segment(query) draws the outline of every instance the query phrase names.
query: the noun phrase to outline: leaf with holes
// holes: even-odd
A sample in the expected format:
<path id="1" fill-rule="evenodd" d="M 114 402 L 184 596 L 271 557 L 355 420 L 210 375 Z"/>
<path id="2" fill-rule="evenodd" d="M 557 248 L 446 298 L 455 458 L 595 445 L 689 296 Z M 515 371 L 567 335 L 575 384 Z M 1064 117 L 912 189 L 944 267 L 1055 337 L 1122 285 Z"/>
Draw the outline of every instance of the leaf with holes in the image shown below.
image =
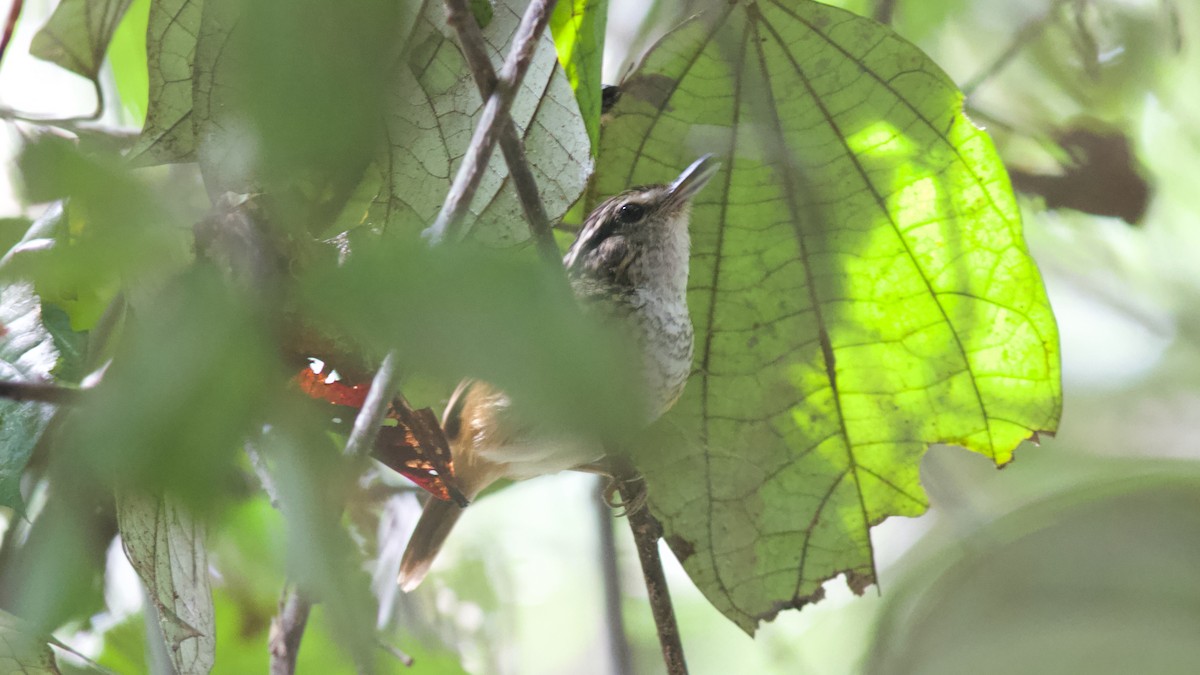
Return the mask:
<path id="1" fill-rule="evenodd" d="M 840 574 L 859 592 L 875 580 L 869 528 L 891 515 L 920 515 L 928 506 L 918 475 L 919 460 L 931 442 L 954 443 L 1006 464 L 1019 443 L 1057 426 L 1061 402 L 1057 330 L 1040 277 L 1023 241 L 1020 219 L 1007 177 L 988 136 L 962 115 L 962 96 L 947 76 L 919 50 L 879 24 L 837 9 L 804 0 L 763 0 L 727 3 L 686 23 L 663 39 L 627 83 L 602 138 L 597 190 L 603 195 L 672 175 L 704 151 L 724 156 L 724 166 L 695 204 L 689 303 L 697 332 L 695 369 L 681 400 L 658 428 L 663 444 L 635 457 L 667 539 L 693 579 L 714 605 L 749 633 L 783 609 L 818 600 L 822 582 Z"/>
<path id="2" fill-rule="evenodd" d="M 108 45 L 118 24 L 132 0 L 64 0 L 56 8 L 48 21 L 31 41 L 30 52 L 33 56 L 52 62 L 94 81 L 104 60 Z"/>

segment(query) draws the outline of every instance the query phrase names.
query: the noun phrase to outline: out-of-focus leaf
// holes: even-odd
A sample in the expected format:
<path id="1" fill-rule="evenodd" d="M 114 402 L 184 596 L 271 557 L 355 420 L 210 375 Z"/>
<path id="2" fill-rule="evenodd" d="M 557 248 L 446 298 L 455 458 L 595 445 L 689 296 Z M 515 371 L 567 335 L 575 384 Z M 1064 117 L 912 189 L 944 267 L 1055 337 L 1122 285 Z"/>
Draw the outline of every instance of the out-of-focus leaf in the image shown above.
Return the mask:
<path id="1" fill-rule="evenodd" d="M 22 217 L 13 217 L 9 218 L 0 218 L 0 251 L 7 252 L 21 240 L 32 224 L 30 219 Z"/>
<path id="2" fill-rule="evenodd" d="M 556 47 L 560 62 L 574 91 L 594 151 L 599 145 L 599 129 L 600 125 L 603 57 L 608 8 L 608 0 L 565 0 L 556 4 L 549 25 Z"/>
<path id="3" fill-rule="evenodd" d="M 29 633 L 27 628 L 18 618 L 0 609 L 0 673 L 21 673 L 25 675 L 58 675 L 59 672 L 54 654 L 45 637 L 39 637 Z"/>
<path id="4" fill-rule="evenodd" d="M 34 37 L 31 43 L 30 52 L 33 56 L 55 63 L 73 72 L 95 81 L 114 31 L 132 0 L 62 0 L 46 24 Z"/>
<path id="5" fill-rule="evenodd" d="M 26 146 L 19 160 L 26 200 L 35 203 L 61 201 L 66 205 L 47 211 L 42 244 L 9 256 L 0 272 L 7 278 L 24 278 L 33 280 L 40 296 L 68 312 L 73 330 L 82 331 L 92 328 L 122 283 L 164 275 L 181 268 L 190 255 L 190 230 L 184 216 L 166 196 L 158 195 L 128 173 L 128 168 L 113 160 L 84 156 L 66 139 L 45 135 Z"/>
<path id="6" fill-rule="evenodd" d="M 101 382 L 68 421 L 63 445 L 81 471 L 104 483 L 144 491 L 167 491 L 198 507 L 214 508 L 245 434 L 259 421 L 270 396 L 285 380 L 255 306 L 223 284 L 215 270 L 200 267 L 175 280 L 147 303 L 132 308 L 112 363 Z"/>
<path id="7" fill-rule="evenodd" d="M 193 96 L 193 67 L 201 20 L 202 0 L 154 0 L 150 6 L 146 39 L 148 74 L 148 98 L 146 118 L 142 133 L 130 156 L 139 164 L 152 164 L 191 161 L 195 160 L 196 144 L 192 118 Z"/>
<path id="8" fill-rule="evenodd" d="M 160 627 L 176 673 L 186 675 L 209 672 L 215 661 L 215 633 L 213 600 L 210 586 L 205 525 L 195 520 L 188 510 L 168 498 L 121 492 L 117 501 L 118 525 L 126 555 L 142 580 L 157 611 Z"/>
<path id="9" fill-rule="evenodd" d="M 139 614 L 130 617 L 103 633 L 103 649 L 96 659 L 97 663 L 117 673 L 146 672 L 148 647 L 146 624 L 143 616 Z"/>
<path id="10" fill-rule="evenodd" d="M 0 338 L 0 380 L 13 381 L 48 382 L 60 356 L 54 341 L 44 325 L 40 303 L 29 284 L 19 283 L 0 287 L 0 325 L 5 329 Z M 22 513 L 25 505 L 20 490 L 21 475 L 53 411 L 50 405 L 0 399 L 0 504 Z"/>
<path id="11" fill-rule="evenodd" d="M 123 108 L 137 125 L 144 125 L 148 101 L 148 67 L 147 50 L 148 16 L 153 3 L 149 0 L 133 0 L 114 33 L 108 49 L 108 56 L 117 90 Z"/>
<path id="12" fill-rule="evenodd" d="M 391 70 L 394 66 L 404 30 L 397 21 L 406 3 L 353 0 L 331 3 L 320 0 L 271 0 L 247 4 L 237 0 L 208 0 L 204 3 L 195 58 L 192 121 L 196 132 L 198 156 L 210 192 L 267 192 L 283 212 L 275 215 L 275 225 L 301 231 L 316 226 L 323 228 L 340 210 L 383 143 L 381 137 Z"/>
<path id="13" fill-rule="evenodd" d="M 406 40 L 405 60 L 386 87 L 391 94 L 386 122 L 385 153 L 368 172 L 364 185 L 343 216 L 345 224 L 367 223 L 396 232 L 418 229 L 433 221 L 465 152 L 483 105 L 467 66 L 445 22 L 445 11 L 439 2 L 426 1 L 420 16 L 401 25 L 414 27 Z M 553 42 L 548 34 L 540 42 L 510 114 L 522 138 L 548 214 L 553 220 L 565 212 L 582 192 L 591 167 L 588 134 L 566 76 L 558 65 Z M 494 153 L 470 209 L 478 218 L 472 236 L 489 244 L 510 244 L 528 240 L 528 227 L 508 177 L 502 155 Z M 493 20 L 482 30 L 497 69 L 510 48 L 513 36 L 526 4 L 523 0 L 496 0 Z"/>
<path id="14" fill-rule="evenodd" d="M 689 303 L 697 334 L 695 369 L 682 398 L 660 427 L 660 443 L 634 456 L 670 545 L 709 600 L 747 632 L 782 610 L 819 599 L 823 581 L 842 573 L 859 592 L 875 579 L 869 528 L 891 515 L 917 515 L 927 508 L 917 466 L 930 442 L 961 444 L 1005 464 L 1020 441 L 1057 426 L 1061 402 L 1057 331 L 1039 275 L 1025 248 L 1018 209 L 989 137 L 961 114 L 962 97 L 943 72 L 920 51 L 875 22 L 810 1 L 762 0 L 717 6 L 667 36 L 626 83 L 601 142 L 598 193 L 612 194 L 634 184 L 662 181 L 706 151 L 724 158 L 724 167 L 695 201 Z"/>
<path id="15" fill-rule="evenodd" d="M 1200 481 L 1193 466 L 1183 462 L 1163 473 L 1126 464 L 1122 472 L 1147 473 L 1141 477 L 1074 488 L 1067 493 L 1010 514 L 964 540 L 956 536 L 950 549 L 930 558 L 928 547 L 921 552 L 925 561 L 888 589 L 874 645 L 862 671 L 882 675 L 946 675 L 964 673 L 995 675 L 1019 672 L 1112 674 L 1139 672 L 1183 675 L 1193 671 L 1200 657 L 1200 647 L 1193 638 L 1200 629 L 1200 617 L 1193 610 L 1200 601 L 1200 587 L 1195 583 L 1194 561 L 1200 553 Z"/>
<path id="16" fill-rule="evenodd" d="M 296 409 L 291 420 L 279 420 L 261 440 L 261 453 L 270 459 L 281 510 L 287 525 L 288 576 L 307 597 L 322 604 L 329 616 L 331 632 L 345 659 L 368 673 L 379 659 L 373 626 L 374 610 L 368 577 L 363 571 L 362 556 L 339 522 L 344 503 L 344 490 L 351 482 L 347 467 L 331 437 L 323 433 L 313 417 Z"/>
<path id="17" fill-rule="evenodd" d="M 111 496 L 96 489 L 95 481 L 85 470 L 77 473 L 61 470 L 63 453 L 50 454 L 48 471 L 51 496 L 38 511 L 27 533 L 6 555 L 5 574 L 0 577 L 0 593 L 5 607 L 29 623 L 37 633 L 48 634 L 69 622 L 82 622 L 104 610 L 103 575 L 106 554 L 117 531 L 111 510 Z M 56 443 L 54 449 L 59 452 L 63 447 Z"/>
<path id="18" fill-rule="evenodd" d="M 314 322 L 359 338 L 374 351 L 396 346 L 409 369 L 451 381 L 468 375 L 494 383 L 512 395 L 518 409 L 534 415 L 541 425 L 558 429 L 568 428 L 587 435 L 630 432 L 628 420 L 636 418 L 637 388 L 620 341 L 597 322 L 586 319 L 561 275 L 540 265 L 536 259 L 518 257 L 505 252 L 458 247 L 431 249 L 418 240 L 357 248 L 344 266 L 326 268 L 309 276 L 304 283 Z"/>

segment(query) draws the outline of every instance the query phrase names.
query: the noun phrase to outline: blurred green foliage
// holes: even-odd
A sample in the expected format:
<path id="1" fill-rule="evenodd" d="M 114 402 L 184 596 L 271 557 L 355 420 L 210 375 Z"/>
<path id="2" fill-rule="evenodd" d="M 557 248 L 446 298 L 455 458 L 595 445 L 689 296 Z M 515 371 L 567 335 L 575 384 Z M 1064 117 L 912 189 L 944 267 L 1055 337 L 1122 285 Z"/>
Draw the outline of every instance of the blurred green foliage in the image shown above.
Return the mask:
<path id="1" fill-rule="evenodd" d="M 148 120 L 139 162 L 194 161 L 200 146 L 210 193 L 266 191 L 274 232 L 297 263 L 282 270 L 284 293 L 241 287 L 190 250 L 195 175 L 179 168 L 133 171 L 93 129 L 78 146 L 49 134 L 29 136 L 14 173 L 31 216 L 0 222 L 0 252 L 22 244 L 0 264 L 0 366 L 5 380 L 77 382 L 113 359 L 80 411 L 55 417 L 47 405 L 0 400 L 0 501 L 10 512 L 0 548 L 0 605 L 22 617 L 31 635 L 54 630 L 116 672 L 142 672 L 161 643 L 113 573 L 111 488 L 171 491 L 207 521 L 216 615 L 216 673 L 264 670 L 269 623 L 286 579 L 319 599 L 300 653 L 299 672 L 351 672 L 371 660 L 380 672 L 603 672 L 600 584 L 582 490 L 569 481 L 508 489 L 463 519 L 467 532 L 420 594 L 397 600 L 363 570 L 384 565 L 388 540 L 375 541 L 382 493 L 412 505 L 394 484 L 355 477 L 376 471 L 339 459 L 344 437 L 314 408 L 286 390 L 295 354 L 281 354 L 283 315 L 323 327 L 372 356 L 399 347 L 415 404 L 437 406 L 454 379 L 469 374 L 499 382 L 550 427 L 613 438 L 634 405 L 618 338 L 588 326 L 557 275 L 538 266 L 533 255 L 473 248 L 433 252 L 397 233 L 418 229 L 438 207 L 481 103 L 434 1 L 417 17 L 415 4 L 150 0 L 86 3 L 64 1 L 35 49 L 107 86 L 106 54 L 117 86 L 110 102 Z M 672 583 L 694 672 L 814 672 L 1189 672 L 1196 661 L 1190 576 L 1197 533 L 1194 477 L 1197 356 L 1195 195 L 1200 9 L 1168 0 L 1002 3 L 899 0 L 892 25 L 971 91 L 969 118 L 987 125 L 1007 166 L 1041 178 L 1076 175 L 1086 162 L 1063 141 L 1085 116 L 1101 121 L 1131 151 L 1123 174 L 1148 181 L 1151 202 L 1138 230 L 1081 212 L 1095 205 L 1028 188 L 1022 201 L 1040 266 L 1057 285 L 1056 310 L 1066 309 L 1065 354 L 1098 353 L 1068 373 L 1069 423 L 1061 435 L 997 475 L 989 462 L 939 451 L 923 468 L 934 513 L 918 522 L 890 521 L 871 539 L 884 595 L 853 600 L 844 585 L 825 585 L 831 600 L 763 627 L 756 642 L 739 633 L 674 569 Z M 581 138 L 596 140 L 600 45 L 629 43 L 603 39 L 602 3 L 560 2 L 554 30 L 582 116 L 544 44 L 524 98 L 540 102 L 516 111 L 551 211 L 563 212 L 578 195 L 589 165 Z M 498 158 L 473 209 L 484 214 L 477 236 L 496 244 L 525 237 Z M 661 667 L 628 540 L 619 547 L 626 616 L 640 671 Z M 661 182 L 722 134 L 710 124 L 693 124 L 661 146 L 681 157 L 636 167 L 637 181 Z M 471 2 L 498 57 L 523 2 Z M 707 3 L 659 3 L 642 30 L 646 44 Z M 265 459 L 281 508 L 271 507 L 241 449 L 249 437 Z M 706 111 L 729 92 L 701 87 L 667 112 Z M 1077 318 L 1080 301 L 1064 286 L 1120 315 L 1119 326 Z M 353 227 L 350 263 L 338 267 L 322 239 Z M 1096 454 L 1184 456 L 1169 466 L 1136 459 L 1107 465 Z M 376 646 L 376 639 L 399 646 L 418 660 L 410 671 Z M 873 172 L 890 162 L 866 135 L 860 148 Z M 878 2 L 850 0 L 834 4 L 871 16 Z M 53 35 L 86 48 L 44 51 Z M 759 468 L 737 455 L 731 477 Z M 62 672 L 93 672 L 68 658 L 59 658 Z M 797 154 L 821 162 L 826 148 L 804 147 Z M 739 172 L 752 164 L 736 152 L 728 167 Z M 613 1 L 614 16 L 646 8 Z M 402 537 L 404 521 L 378 531 Z M 640 57 L 610 53 L 612 64 Z M 613 190 L 634 178 L 616 173 Z"/>

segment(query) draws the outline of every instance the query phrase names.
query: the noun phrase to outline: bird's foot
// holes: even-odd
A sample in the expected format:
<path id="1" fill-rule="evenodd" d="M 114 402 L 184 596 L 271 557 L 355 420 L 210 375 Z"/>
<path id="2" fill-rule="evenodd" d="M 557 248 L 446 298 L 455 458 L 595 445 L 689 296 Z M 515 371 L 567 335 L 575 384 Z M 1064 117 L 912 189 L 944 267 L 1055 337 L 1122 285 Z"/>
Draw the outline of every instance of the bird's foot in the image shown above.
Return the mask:
<path id="1" fill-rule="evenodd" d="M 605 504 L 614 509 L 621 509 L 615 516 L 620 517 L 627 516 L 644 508 L 648 500 L 648 495 L 644 479 L 640 474 L 624 472 L 619 476 L 607 462 L 595 462 L 576 467 L 576 470 L 601 476 L 606 482 L 602 493 Z"/>

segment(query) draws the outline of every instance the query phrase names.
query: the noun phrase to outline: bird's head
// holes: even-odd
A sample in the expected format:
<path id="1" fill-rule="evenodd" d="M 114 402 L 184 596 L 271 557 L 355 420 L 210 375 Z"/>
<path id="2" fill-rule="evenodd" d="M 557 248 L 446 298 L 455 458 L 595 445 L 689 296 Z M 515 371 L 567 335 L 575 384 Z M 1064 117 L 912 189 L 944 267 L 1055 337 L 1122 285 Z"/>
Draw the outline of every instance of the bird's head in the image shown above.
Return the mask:
<path id="1" fill-rule="evenodd" d="M 565 256 L 564 265 L 573 277 L 586 277 L 618 283 L 640 283 L 638 268 L 644 266 L 649 270 L 681 264 L 686 268 L 689 238 L 687 230 L 692 198 L 703 188 L 719 169 L 720 163 L 710 155 L 705 155 L 688 167 L 671 183 L 632 188 L 605 200 L 588 215 L 578 237 Z M 640 260 L 646 265 L 635 265 Z"/>

